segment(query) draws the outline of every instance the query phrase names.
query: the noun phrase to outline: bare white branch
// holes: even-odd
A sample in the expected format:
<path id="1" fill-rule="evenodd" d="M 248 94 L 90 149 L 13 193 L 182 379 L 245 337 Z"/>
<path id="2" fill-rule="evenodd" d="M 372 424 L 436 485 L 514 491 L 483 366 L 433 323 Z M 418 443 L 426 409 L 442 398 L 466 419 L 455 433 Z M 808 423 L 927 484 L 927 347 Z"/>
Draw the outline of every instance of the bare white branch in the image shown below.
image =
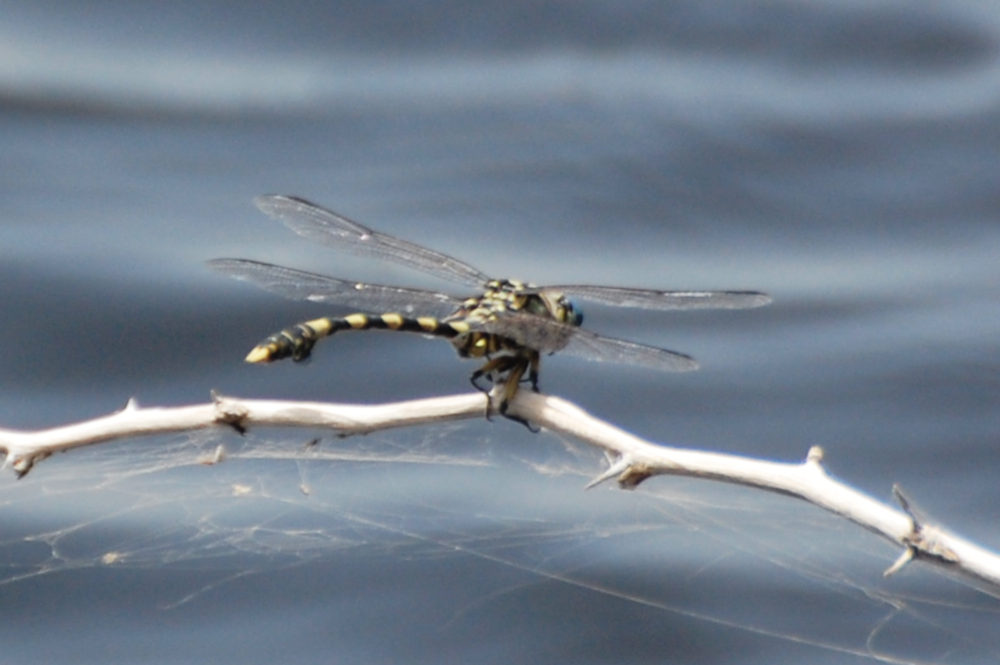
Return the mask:
<path id="1" fill-rule="evenodd" d="M 814 446 L 803 461 L 794 463 L 759 460 L 735 455 L 664 446 L 638 437 L 595 417 L 566 400 L 520 390 L 511 402 L 508 415 L 573 437 L 606 451 L 610 467 L 596 477 L 587 487 L 615 478 L 622 488 L 632 488 L 654 475 L 685 475 L 755 487 L 800 498 L 850 520 L 902 547 L 902 554 L 884 573 L 893 574 L 913 559 L 929 560 L 965 575 L 987 593 L 1000 596 L 1000 555 L 974 544 L 918 516 L 898 487 L 893 489 L 901 508 L 879 501 L 828 475 L 822 466 L 822 450 Z M 342 436 L 404 426 L 485 416 L 490 402 L 481 392 L 376 405 L 365 405 L 244 399 L 213 395 L 212 403 L 174 408 L 141 408 L 131 399 L 121 411 L 88 421 L 40 431 L 0 430 L 0 449 L 6 453 L 6 463 L 21 477 L 51 453 L 128 437 L 228 426 L 241 431 L 253 426 L 296 426 L 328 428 Z"/>

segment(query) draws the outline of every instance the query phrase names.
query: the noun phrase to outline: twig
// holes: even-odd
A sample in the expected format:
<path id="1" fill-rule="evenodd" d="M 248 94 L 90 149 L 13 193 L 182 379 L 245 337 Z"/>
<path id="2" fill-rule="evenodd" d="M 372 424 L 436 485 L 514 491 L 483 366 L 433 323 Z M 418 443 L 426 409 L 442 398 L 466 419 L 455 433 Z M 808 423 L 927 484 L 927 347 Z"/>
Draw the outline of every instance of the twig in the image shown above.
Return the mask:
<path id="1" fill-rule="evenodd" d="M 566 400 L 521 390 L 509 404 L 509 415 L 573 437 L 605 450 L 610 460 L 609 468 L 591 481 L 588 488 L 616 477 L 619 487 L 631 489 L 654 475 L 692 476 L 755 487 L 800 498 L 850 520 L 904 548 L 902 555 L 884 572 L 888 577 L 914 559 L 929 560 L 987 585 L 981 590 L 1000 596 L 1000 555 L 974 544 L 918 516 L 897 486 L 893 490 L 902 510 L 879 501 L 829 476 L 822 466 L 823 451 L 817 446 L 810 449 L 805 460 L 797 463 L 763 461 L 734 455 L 663 446 L 634 436 L 586 412 Z M 6 453 L 6 462 L 20 478 L 51 453 L 133 436 L 229 426 L 241 432 L 252 426 L 297 426 L 331 428 L 340 436 L 425 423 L 485 416 L 489 402 L 482 393 L 465 394 L 376 405 L 364 405 L 243 399 L 214 395 L 212 403 L 174 408 L 141 408 L 131 399 L 121 411 L 88 421 L 41 431 L 0 430 L 0 449 Z"/>

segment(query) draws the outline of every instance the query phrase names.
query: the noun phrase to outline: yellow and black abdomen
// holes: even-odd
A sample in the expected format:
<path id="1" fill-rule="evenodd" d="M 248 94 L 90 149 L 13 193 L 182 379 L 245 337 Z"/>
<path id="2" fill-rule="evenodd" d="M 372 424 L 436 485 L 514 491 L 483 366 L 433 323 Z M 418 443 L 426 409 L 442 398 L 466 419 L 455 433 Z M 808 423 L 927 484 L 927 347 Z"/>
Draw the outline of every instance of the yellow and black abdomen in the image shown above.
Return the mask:
<path id="1" fill-rule="evenodd" d="M 318 340 L 342 331 L 379 329 L 420 333 L 451 339 L 469 332 L 469 326 L 460 320 L 442 321 L 433 317 L 407 317 L 397 313 L 374 315 L 357 313 L 341 317 L 324 317 L 301 323 L 270 336 L 258 344 L 246 357 L 246 361 L 252 363 L 263 363 L 290 357 L 294 360 L 301 361 L 309 357 L 313 347 Z"/>

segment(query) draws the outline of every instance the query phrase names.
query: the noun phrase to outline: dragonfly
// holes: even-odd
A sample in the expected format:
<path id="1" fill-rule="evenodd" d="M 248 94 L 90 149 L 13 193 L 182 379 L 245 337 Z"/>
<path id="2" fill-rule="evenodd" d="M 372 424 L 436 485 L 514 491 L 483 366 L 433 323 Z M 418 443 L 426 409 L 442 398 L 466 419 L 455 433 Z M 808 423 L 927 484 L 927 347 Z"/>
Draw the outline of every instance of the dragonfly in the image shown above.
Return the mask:
<path id="1" fill-rule="evenodd" d="M 357 313 L 341 316 L 325 316 L 300 323 L 266 337 L 245 356 L 248 363 L 265 363 L 290 357 L 298 362 L 309 358 L 317 341 L 343 331 L 374 330 L 406 331 L 449 340 L 461 358 L 483 359 L 484 363 L 472 373 L 471 384 L 489 395 L 493 387 L 500 387 L 499 412 L 504 416 L 520 384 L 526 382 L 537 393 L 541 356 L 559 352 L 591 360 L 628 364 L 666 371 L 691 371 L 699 367 L 693 358 L 683 353 L 602 335 L 580 327 L 584 316 L 572 301 L 578 299 L 613 306 L 651 310 L 742 309 L 764 306 L 772 299 L 758 291 L 676 291 L 578 284 L 540 286 L 511 279 L 495 279 L 471 265 L 446 254 L 370 228 L 297 196 L 263 195 L 253 201 L 259 209 L 305 239 L 359 256 L 391 262 L 476 289 L 473 295 L 462 297 L 442 292 L 348 280 L 249 259 L 223 258 L 208 261 L 213 270 L 288 298 L 358 309 Z"/>

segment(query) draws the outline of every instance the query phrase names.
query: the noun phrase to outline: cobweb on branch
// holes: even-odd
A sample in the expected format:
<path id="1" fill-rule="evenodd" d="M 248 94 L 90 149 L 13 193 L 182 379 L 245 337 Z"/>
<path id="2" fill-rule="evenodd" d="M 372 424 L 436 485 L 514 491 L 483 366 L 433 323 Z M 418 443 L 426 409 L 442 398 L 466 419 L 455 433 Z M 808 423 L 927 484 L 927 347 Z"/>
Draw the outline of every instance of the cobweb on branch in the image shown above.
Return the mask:
<path id="1" fill-rule="evenodd" d="M 808 656 L 811 662 L 1000 663 L 1000 602 L 953 582 L 933 567 L 916 565 L 887 581 L 880 575 L 898 553 L 877 537 L 816 508 L 781 496 L 687 478 L 655 478 L 633 493 L 606 487 L 583 491 L 603 460 L 598 452 L 545 434 L 533 435 L 512 426 L 491 428 L 472 422 L 338 438 L 295 430 L 253 430 L 242 438 L 229 430 L 140 439 L 89 448 L 54 457 L 20 482 L 9 476 L 0 481 L 0 509 L 5 514 L 0 542 L 0 594 L 27 594 L 45 577 L 112 571 L 178 572 L 182 584 L 152 587 L 138 602 L 172 613 L 250 580 L 280 580 L 291 571 L 355 566 L 361 579 L 372 573 L 359 563 L 377 560 L 383 568 L 477 567 L 477 586 L 441 577 L 413 584 L 410 594 L 456 594 L 463 599 L 431 623 L 445 634 L 460 633 L 472 625 L 501 642 L 508 613 L 534 617 L 542 634 L 561 625 L 541 611 L 539 600 L 584 596 L 561 620 L 602 627 L 602 640 L 630 639 L 620 662 L 639 662 L 665 648 L 657 634 L 681 621 L 710 635 L 716 632 L 764 645 L 765 649 Z M 317 578 L 313 584 L 335 598 L 345 592 Z M 341 616 L 332 604 L 326 622 L 336 623 Z M 371 640 L 379 639 L 375 624 L 367 626 Z M 385 600 L 385 613 L 401 612 Z"/>

